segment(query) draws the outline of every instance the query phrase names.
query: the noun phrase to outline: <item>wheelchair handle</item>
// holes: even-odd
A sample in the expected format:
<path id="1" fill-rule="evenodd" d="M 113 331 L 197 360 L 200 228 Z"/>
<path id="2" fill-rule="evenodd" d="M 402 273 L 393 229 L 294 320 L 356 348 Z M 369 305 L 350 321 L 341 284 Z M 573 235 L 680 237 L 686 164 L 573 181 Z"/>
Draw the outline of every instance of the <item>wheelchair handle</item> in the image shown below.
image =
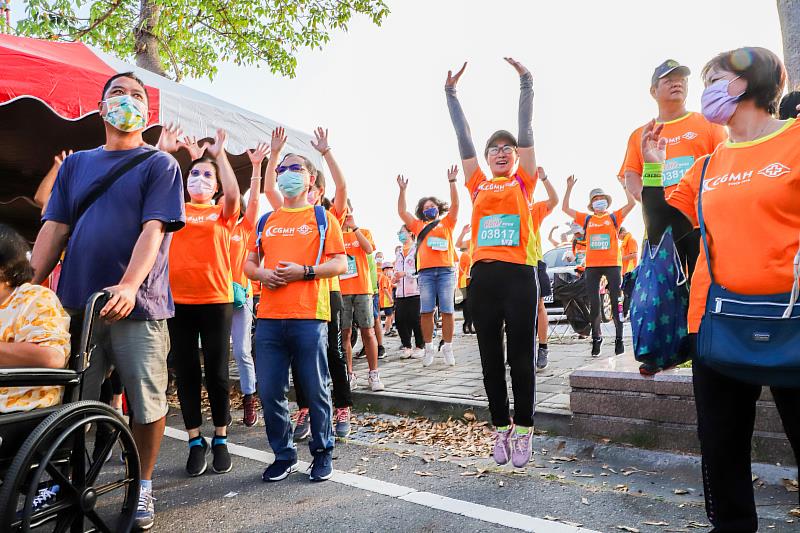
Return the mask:
<path id="1" fill-rule="evenodd" d="M 86 305 L 83 317 L 83 325 L 81 333 L 79 358 L 77 372 L 82 373 L 88 367 L 89 359 L 90 344 L 95 320 L 100 311 L 108 301 L 110 297 L 110 293 L 106 291 L 101 291 L 92 294 L 89 299 Z"/>

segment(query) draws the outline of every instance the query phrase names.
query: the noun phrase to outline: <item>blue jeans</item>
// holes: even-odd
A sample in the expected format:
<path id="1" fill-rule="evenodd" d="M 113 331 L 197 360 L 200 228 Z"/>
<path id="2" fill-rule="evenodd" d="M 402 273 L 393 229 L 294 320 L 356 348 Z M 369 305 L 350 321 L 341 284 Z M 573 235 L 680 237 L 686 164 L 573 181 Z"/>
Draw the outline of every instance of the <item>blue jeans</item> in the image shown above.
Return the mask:
<path id="1" fill-rule="evenodd" d="M 418 282 L 420 293 L 420 312 L 424 314 L 433 312 L 436 306 L 437 298 L 440 312 L 444 314 L 454 314 L 455 267 L 434 267 L 421 270 L 418 274 Z"/>
<path id="2" fill-rule="evenodd" d="M 243 394 L 253 394 L 256 390 L 256 378 L 251 346 L 251 334 L 253 301 L 251 297 L 248 297 L 243 307 L 233 309 L 231 334 L 233 351 L 234 358 L 237 364 L 239 373 L 240 387 Z"/>
<path id="3" fill-rule="evenodd" d="M 292 436 L 292 428 L 286 395 L 288 391 L 290 366 L 294 365 L 296 373 L 308 401 L 311 429 L 309 447 L 312 453 L 333 449 L 334 443 L 332 428 L 332 408 L 328 382 L 329 378 L 327 360 L 327 322 L 309 319 L 258 319 L 255 338 L 257 384 L 262 405 L 267 438 L 277 460 L 294 460 L 298 456 Z"/>

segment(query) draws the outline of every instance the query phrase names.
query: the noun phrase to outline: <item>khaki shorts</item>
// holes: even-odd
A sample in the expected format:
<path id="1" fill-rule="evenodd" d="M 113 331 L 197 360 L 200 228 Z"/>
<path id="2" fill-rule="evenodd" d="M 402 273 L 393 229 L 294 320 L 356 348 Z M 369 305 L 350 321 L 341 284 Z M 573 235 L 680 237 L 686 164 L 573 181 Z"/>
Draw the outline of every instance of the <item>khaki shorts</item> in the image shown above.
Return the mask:
<path id="1" fill-rule="evenodd" d="M 91 354 L 90 365 L 84 376 L 83 399 L 98 400 L 101 386 L 112 367 L 118 371 L 125 390 L 126 398 L 135 422 L 141 424 L 147 424 L 157 421 L 165 416 L 168 411 L 166 392 L 168 381 L 167 358 L 170 347 L 169 333 L 166 320 L 143 320 L 125 319 L 108 325 L 101 320 L 95 320 L 92 342 L 95 346 Z M 72 323 L 80 329 L 82 314 L 70 312 Z"/>
<path id="2" fill-rule="evenodd" d="M 374 320 L 372 307 L 373 301 L 372 295 L 366 294 L 359 294 L 355 295 L 342 295 L 343 303 L 341 322 L 341 326 L 343 330 L 349 329 L 354 325 L 359 328 L 372 328 L 374 325 Z"/>

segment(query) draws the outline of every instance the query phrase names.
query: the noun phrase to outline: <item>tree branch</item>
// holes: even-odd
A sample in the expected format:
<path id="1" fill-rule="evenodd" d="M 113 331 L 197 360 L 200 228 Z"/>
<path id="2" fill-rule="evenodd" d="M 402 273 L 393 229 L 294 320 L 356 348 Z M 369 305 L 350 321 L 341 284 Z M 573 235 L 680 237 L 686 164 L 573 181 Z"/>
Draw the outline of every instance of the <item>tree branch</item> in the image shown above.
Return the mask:
<path id="1" fill-rule="evenodd" d="M 74 39 L 77 40 L 89 33 L 99 26 L 112 15 L 115 10 L 119 7 L 123 0 L 115 0 L 110 7 L 102 16 L 97 18 L 91 25 L 75 34 Z"/>

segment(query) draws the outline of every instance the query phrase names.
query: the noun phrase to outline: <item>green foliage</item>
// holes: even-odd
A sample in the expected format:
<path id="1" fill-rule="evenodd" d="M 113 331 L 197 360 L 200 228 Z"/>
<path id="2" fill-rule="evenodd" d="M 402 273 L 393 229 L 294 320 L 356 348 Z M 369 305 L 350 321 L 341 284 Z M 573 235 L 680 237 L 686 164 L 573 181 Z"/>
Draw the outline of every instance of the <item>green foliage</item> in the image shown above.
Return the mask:
<path id="1" fill-rule="evenodd" d="M 176 79 L 206 77 L 213 79 L 217 72 L 216 63 L 230 60 L 238 65 L 258 65 L 263 62 L 275 73 L 294 77 L 296 65 L 296 52 L 303 47 L 319 49 L 330 40 L 331 33 L 336 30 L 346 31 L 353 14 L 368 15 L 374 24 L 380 25 L 390 11 L 382 0 L 100 0 L 93 2 L 86 0 L 26 0 L 26 17 L 18 22 L 16 30 L 21 35 L 67 41 L 79 40 L 98 47 L 127 61 L 146 53 L 146 43 L 156 41 L 158 50 L 152 57 L 166 67 Z M 151 17 L 142 17 L 147 9 Z"/>

